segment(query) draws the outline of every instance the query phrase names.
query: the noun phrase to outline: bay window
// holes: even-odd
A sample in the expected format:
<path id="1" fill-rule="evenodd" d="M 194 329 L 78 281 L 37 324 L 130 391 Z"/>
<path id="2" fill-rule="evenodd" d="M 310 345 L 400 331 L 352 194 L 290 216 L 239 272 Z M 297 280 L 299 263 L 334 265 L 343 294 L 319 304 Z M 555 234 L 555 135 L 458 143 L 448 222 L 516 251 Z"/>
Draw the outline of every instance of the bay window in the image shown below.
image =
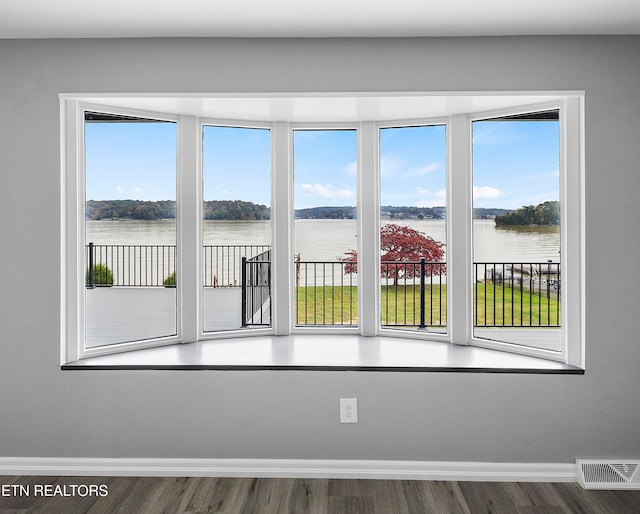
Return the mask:
<path id="1" fill-rule="evenodd" d="M 474 301 L 473 324 L 475 338 L 558 352 L 562 352 L 562 261 L 561 234 L 563 230 L 560 193 L 560 132 L 559 109 L 472 120 L 473 222 Z"/>
<path id="2" fill-rule="evenodd" d="M 381 327 L 412 331 L 416 328 L 434 333 L 447 334 L 446 286 L 447 194 L 446 125 L 382 126 L 379 131 L 380 147 L 379 153 L 380 171 L 380 281 Z"/>
<path id="3" fill-rule="evenodd" d="M 271 165 L 270 132 L 268 128 L 254 128 L 205 124 L 202 130 L 202 262 L 202 320 L 204 333 L 222 332 L 244 328 L 269 327 L 271 323 L 271 304 L 266 300 L 270 295 L 269 269 L 271 240 Z"/>
<path id="4" fill-rule="evenodd" d="M 306 129 L 296 128 L 292 131 L 293 143 L 294 215 L 295 255 L 295 327 L 331 326 L 336 327 L 358 327 L 358 305 L 357 270 L 342 258 L 357 248 L 357 131 L 353 129 Z"/>
<path id="5" fill-rule="evenodd" d="M 255 95 L 251 114 L 235 99 L 224 95 L 199 98 L 198 107 L 183 113 L 175 97 L 94 96 L 61 95 L 63 202 L 62 265 L 62 362 L 156 346 L 258 336 L 293 336 L 300 334 L 351 335 L 400 338 L 480 347 L 534 356 L 580 367 L 584 365 L 583 160 L 582 93 L 498 94 Z M 235 104 L 238 117 L 228 116 Z"/>
<path id="6" fill-rule="evenodd" d="M 177 298 L 175 288 L 162 286 L 175 283 L 176 244 L 175 202 L 176 198 L 176 121 L 84 111 L 84 198 L 85 280 L 84 341 L 87 349 L 177 336 Z M 144 303 L 145 316 L 135 315 Z M 144 294 L 148 289 L 155 289 L 155 295 Z M 125 324 L 121 321 L 130 318 Z"/>

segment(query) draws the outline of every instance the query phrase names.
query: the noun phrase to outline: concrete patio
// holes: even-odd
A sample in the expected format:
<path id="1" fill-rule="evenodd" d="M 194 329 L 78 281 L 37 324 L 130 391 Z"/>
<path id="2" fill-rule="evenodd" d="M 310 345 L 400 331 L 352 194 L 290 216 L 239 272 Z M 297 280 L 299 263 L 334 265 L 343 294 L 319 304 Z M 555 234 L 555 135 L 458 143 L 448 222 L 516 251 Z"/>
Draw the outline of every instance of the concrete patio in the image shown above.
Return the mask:
<path id="1" fill-rule="evenodd" d="M 90 348 L 111 344 L 170 336 L 176 334 L 177 328 L 176 290 L 172 288 L 156 287 L 105 287 L 86 290 L 86 346 Z M 214 332 L 240 329 L 242 325 L 241 314 L 241 288 L 232 287 L 204 288 L 203 307 L 204 332 Z M 562 347 L 561 329 L 540 327 L 475 328 L 474 335 L 480 338 L 511 343 L 528 347 L 560 352 Z"/>
<path id="2" fill-rule="evenodd" d="M 86 347 L 91 348 L 111 344 L 170 336 L 177 333 L 177 314 L 176 289 L 160 287 L 99 287 L 86 290 Z M 241 289 L 230 287 L 204 288 L 203 309 L 204 332 L 241 329 Z"/>

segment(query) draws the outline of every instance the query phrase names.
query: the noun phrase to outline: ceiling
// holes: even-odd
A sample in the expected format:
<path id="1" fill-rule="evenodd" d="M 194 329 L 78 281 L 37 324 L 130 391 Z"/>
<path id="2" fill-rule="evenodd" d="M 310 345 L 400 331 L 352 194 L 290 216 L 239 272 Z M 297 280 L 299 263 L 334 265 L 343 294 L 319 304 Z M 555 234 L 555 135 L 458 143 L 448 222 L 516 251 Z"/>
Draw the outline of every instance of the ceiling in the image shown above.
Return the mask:
<path id="1" fill-rule="evenodd" d="M 640 34 L 640 0 L 353 0 L 69 0 L 0 0 L 0 38 L 109 38 L 132 37 L 381 37 L 588 34 Z"/>

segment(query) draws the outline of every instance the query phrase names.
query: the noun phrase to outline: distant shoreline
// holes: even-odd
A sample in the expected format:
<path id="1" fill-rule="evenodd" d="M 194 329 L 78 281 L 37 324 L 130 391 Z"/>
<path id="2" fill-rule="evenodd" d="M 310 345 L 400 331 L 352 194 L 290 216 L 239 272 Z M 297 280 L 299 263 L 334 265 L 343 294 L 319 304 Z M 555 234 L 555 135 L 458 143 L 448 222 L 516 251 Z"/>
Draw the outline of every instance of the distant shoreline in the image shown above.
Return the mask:
<path id="1" fill-rule="evenodd" d="M 94 221 L 123 219 L 152 221 L 175 219 L 176 205 L 175 200 L 148 201 L 128 199 L 126 200 L 87 200 L 85 210 L 85 219 Z M 270 208 L 264 205 L 237 200 L 215 200 L 204 202 L 204 220 L 226 220 L 233 221 L 248 220 L 257 221 L 270 219 Z M 424 219 L 446 219 L 446 206 L 428 207 L 404 206 L 381 206 L 381 215 L 382 219 L 397 220 Z M 295 209 L 295 219 L 356 219 L 356 206 L 320 206 L 311 208 Z M 491 219 L 514 211 L 500 208 L 475 208 L 474 219 Z"/>

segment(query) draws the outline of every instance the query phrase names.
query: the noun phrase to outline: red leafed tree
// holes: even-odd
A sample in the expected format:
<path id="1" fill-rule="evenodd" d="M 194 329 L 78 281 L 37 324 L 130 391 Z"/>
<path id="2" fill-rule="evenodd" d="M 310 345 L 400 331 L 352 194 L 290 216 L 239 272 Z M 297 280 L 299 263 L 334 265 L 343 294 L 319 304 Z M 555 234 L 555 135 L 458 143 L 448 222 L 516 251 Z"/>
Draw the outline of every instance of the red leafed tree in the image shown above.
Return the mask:
<path id="1" fill-rule="evenodd" d="M 381 245 L 381 277 L 395 280 L 419 277 L 421 272 L 420 259 L 424 258 L 426 262 L 425 268 L 425 276 L 438 275 L 446 273 L 446 264 L 441 262 L 444 256 L 444 244 L 435 240 L 421 232 L 406 226 L 402 226 L 394 224 L 386 224 L 381 229 L 380 241 Z M 344 274 L 357 273 L 357 250 L 351 250 L 345 253 L 346 257 L 341 260 L 346 263 Z"/>

